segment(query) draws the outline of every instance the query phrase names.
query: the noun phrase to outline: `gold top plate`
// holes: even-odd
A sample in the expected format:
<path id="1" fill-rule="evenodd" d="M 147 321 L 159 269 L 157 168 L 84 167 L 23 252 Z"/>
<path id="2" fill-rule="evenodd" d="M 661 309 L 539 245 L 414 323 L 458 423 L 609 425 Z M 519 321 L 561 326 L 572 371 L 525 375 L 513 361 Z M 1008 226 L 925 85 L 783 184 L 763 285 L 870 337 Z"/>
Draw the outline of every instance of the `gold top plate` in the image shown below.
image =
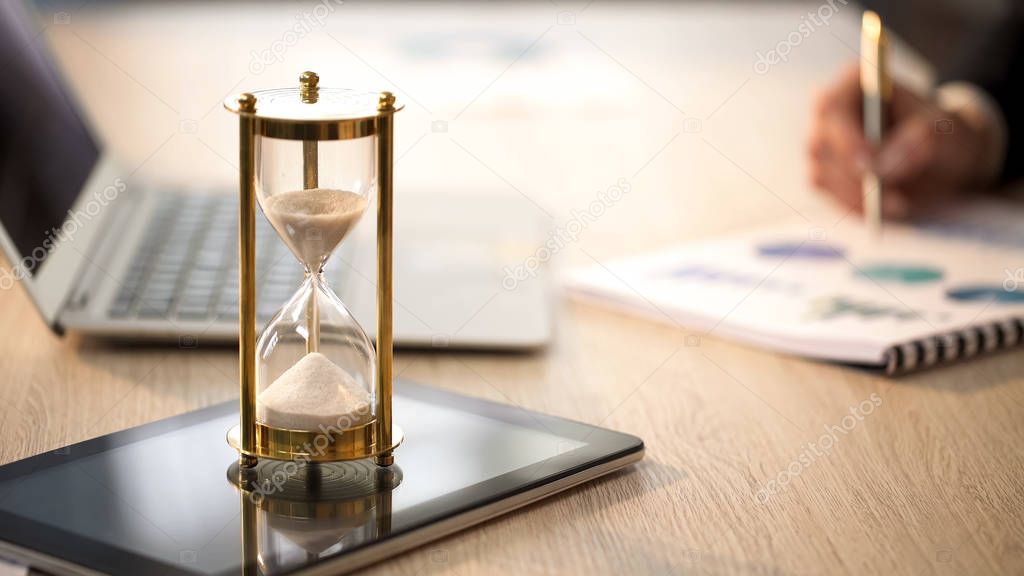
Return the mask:
<path id="1" fill-rule="evenodd" d="M 274 138 L 309 140 L 338 140 L 358 138 L 375 135 L 377 131 L 377 118 L 402 110 L 402 105 L 395 105 L 394 96 L 388 92 L 369 92 L 338 88 L 320 88 L 319 76 L 308 70 L 299 77 L 299 86 L 254 91 L 231 96 L 224 101 L 224 107 L 233 113 L 253 117 L 255 133 Z"/>
<path id="2" fill-rule="evenodd" d="M 256 118 L 289 122 L 335 122 L 341 120 L 373 119 L 378 116 L 379 92 L 365 92 L 348 89 L 332 88 L 318 88 L 314 98 L 310 98 L 302 87 L 289 87 L 254 91 L 249 93 L 256 97 L 255 110 L 253 114 Z M 225 99 L 224 107 L 235 113 L 243 113 L 239 105 L 238 95 Z"/>

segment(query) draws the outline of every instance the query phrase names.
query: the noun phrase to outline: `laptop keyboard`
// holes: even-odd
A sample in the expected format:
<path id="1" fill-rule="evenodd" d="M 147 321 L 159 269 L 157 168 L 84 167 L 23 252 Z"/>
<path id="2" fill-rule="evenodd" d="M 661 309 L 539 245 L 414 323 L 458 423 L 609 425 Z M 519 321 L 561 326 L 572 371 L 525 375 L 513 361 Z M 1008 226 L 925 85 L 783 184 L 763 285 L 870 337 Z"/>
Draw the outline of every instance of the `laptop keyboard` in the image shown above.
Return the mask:
<path id="1" fill-rule="evenodd" d="M 237 199 L 231 195 L 187 195 L 163 194 L 109 311 L 111 318 L 126 318 L 200 320 L 236 320 L 238 314 Z M 257 217 L 257 316 L 260 322 L 267 321 L 300 285 L 303 270 L 260 213 Z"/>

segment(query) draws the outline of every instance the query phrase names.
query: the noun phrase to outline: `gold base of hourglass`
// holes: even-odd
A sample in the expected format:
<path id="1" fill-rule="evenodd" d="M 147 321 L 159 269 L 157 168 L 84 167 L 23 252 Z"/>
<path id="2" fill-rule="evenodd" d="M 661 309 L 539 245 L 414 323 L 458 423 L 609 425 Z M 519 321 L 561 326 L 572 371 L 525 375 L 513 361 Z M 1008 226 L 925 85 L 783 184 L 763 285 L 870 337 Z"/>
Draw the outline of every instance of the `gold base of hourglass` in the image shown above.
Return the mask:
<path id="1" fill-rule="evenodd" d="M 227 438 L 228 444 L 241 454 L 276 460 L 301 460 L 311 462 L 332 462 L 363 459 L 377 456 L 395 450 L 405 438 L 401 427 L 392 426 L 392 445 L 388 447 L 378 446 L 375 419 L 365 425 L 344 430 L 310 431 L 291 430 L 271 427 L 256 422 L 255 451 L 248 453 L 241 450 L 240 431 L 238 424 L 228 431 Z"/>

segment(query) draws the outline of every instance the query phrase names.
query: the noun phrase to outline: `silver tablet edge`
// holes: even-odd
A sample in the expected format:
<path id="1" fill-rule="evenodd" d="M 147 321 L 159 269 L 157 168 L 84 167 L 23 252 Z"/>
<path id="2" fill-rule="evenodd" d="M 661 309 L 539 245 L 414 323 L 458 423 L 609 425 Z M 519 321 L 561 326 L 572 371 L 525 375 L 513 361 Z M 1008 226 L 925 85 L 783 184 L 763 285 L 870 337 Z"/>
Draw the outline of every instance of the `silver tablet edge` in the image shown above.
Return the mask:
<path id="1" fill-rule="evenodd" d="M 396 554 L 405 552 L 503 515 L 513 510 L 527 506 L 553 495 L 588 482 L 642 460 L 645 452 L 643 448 L 634 452 L 522 493 L 446 519 L 409 533 L 394 537 L 380 543 L 296 573 L 302 576 L 326 576 L 347 574 L 389 558 Z"/>

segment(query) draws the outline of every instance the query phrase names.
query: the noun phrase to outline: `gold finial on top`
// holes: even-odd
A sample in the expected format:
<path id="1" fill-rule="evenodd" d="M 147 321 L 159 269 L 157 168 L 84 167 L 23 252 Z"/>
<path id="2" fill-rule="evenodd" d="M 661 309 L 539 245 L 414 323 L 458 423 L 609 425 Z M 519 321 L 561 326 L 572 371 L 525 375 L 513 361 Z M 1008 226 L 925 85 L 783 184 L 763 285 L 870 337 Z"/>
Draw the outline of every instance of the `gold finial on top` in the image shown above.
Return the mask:
<path id="1" fill-rule="evenodd" d="M 396 99 L 394 95 L 389 91 L 384 91 L 380 93 L 380 95 L 377 109 L 380 111 L 384 111 L 393 109 Z"/>
<path id="2" fill-rule="evenodd" d="M 240 112 L 250 113 L 255 112 L 257 99 L 256 96 L 250 93 L 242 93 L 237 98 L 238 107 Z"/>
<path id="3" fill-rule="evenodd" d="M 300 76 L 300 95 L 303 102 L 308 103 L 315 103 L 318 99 L 318 91 L 319 77 L 315 72 L 309 71 L 305 71 Z"/>

